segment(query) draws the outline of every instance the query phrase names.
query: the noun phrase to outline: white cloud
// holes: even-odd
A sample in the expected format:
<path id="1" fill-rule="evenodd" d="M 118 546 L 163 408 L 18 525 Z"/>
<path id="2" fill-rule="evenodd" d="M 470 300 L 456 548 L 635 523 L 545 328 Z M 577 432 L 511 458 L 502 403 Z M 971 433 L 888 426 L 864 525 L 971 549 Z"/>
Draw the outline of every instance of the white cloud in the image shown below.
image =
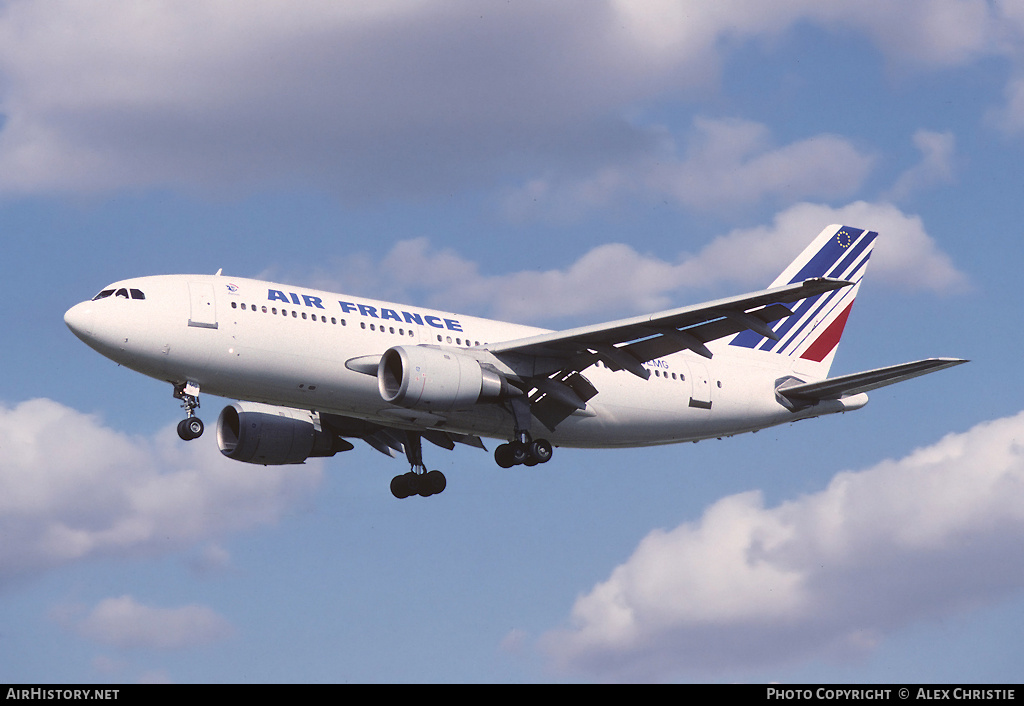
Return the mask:
<path id="1" fill-rule="evenodd" d="M 900 200 L 915 192 L 936 184 L 952 182 L 954 175 L 953 161 L 955 150 L 955 138 L 951 132 L 937 132 L 919 129 L 913 136 L 913 142 L 921 153 L 921 161 L 900 175 L 889 193 L 891 200 Z"/>
<path id="2" fill-rule="evenodd" d="M 878 231 L 880 235 L 872 256 L 867 277 L 869 282 L 883 282 L 895 288 L 939 292 L 958 291 L 967 286 L 967 277 L 958 270 L 927 233 L 919 217 L 905 214 L 893 204 L 858 201 L 839 208 L 809 203 L 797 204 L 777 214 L 771 225 L 736 230 L 712 242 L 693 258 L 691 275 L 699 283 L 701 276 L 737 281 L 770 280 L 790 262 L 810 240 L 809 234 L 817 234 L 825 224 L 840 223 Z"/>
<path id="3" fill-rule="evenodd" d="M 848 140 L 832 135 L 821 135 L 776 148 L 772 146 L 767 126 L 747 121 L 698 119 L 695 124 L 697 134 L 685 160 L 664 167 L 654 178 L 680 201 L 692 207 L 709 204 L 719 206 L 754 202 L 768 194 L 793 199 L 805 197 L 830 197 L 848 194 L 858 188 L 867 174 L 873 160 L 869 155 L 861 154 Z"/>
<path id="4" fill-rule="evenodd" d="M 82 636 L 100 643 L 124 649 L 146 649 L 169 650 L 186 649 L 224 640 L 234 635 L 234 630 L 228 621 L 208 607 L 194 604 L 173 608 L 159 608 L 139 604 L 130 594 L 119 597 L 106 599 L 97 604 L 89 614 L 73 625 L 74 629 Z"/>
<path id="5" fill-rule="evenodd" d="M 570 219 L 627 195 L 652 200 L 665 200 L 697 210 L 719 210 L 758 203 L 767 197 L 790 201 L 802 198 L 831 198 L 849 195 L 861 186 L 875 160 L 841 137 L 824 134 L 776 147 L 766 126 L 746 120 L 697 118 L 682 157 L 668 135 L 660 135 L 661 147 L 638 156 L 630 155 L 621 163 L 602 165 L 591 175 L 580 178 L 535 178 L 505 198 L 505 210 L 513 219 L 544 215 Z"/>
<path id="6" fill-rule="evenodd" d="M 377 264 L 365 256 L 348 257 L 333 270 L 320 270 L 313 278 L 317 286 L 396 300 L 418 299 L 438 308 L 466 311 L 519 322 L 550 320 L 554 317 L 602 316 L 653 311 L 683 304 L 681 292 L 724 286 L 754 289 L 766 287 L 826 225 L 837 222 L 881 232 L 867 275 L 870 281 L 905 290 L 956 292 L 968 287 L 968 281 L 929 235 L 919 217 L 905 214 L 892 204 L 857 202 L 838 208 L 801 202 L 777 214 L 770 225 L 735 230 L 715 239 L 695 254 L 682 253 L 673 261 L 661 259 L 620 243 L 598 245 L 564 268 L 490 275 L 481 274 L 480 267 L 449 248 L 435 252 L 425 238 L 401 241 Z"/>
<path id="7" fill-rule="evenodd" d="M 766 508 L 758 491 L 729 496 L 710 506 L 699 520 L 647 535 L 628 560 L 574 604 L 569 626 L 545 634 L 541 643 L 555 665 L 609 679 L 665 679 L 684 674 L 708 676 L 734 670 L 780 665 L 814 657 L 861 654 L 893 632 L 913 622 L 939 618 L 1002 598 L 1024 587 L 1024 567 L 1012 559 L 1024 535 L 1024 413 L 978 425 L 965 433 L 952 434 L 899 460 L 886 460 L 867 470 L 838 473 L 825 490 Z"/>
<path id="8" fill-rule="evenodd" d="M 157 555 L 213 540 L 231 533 L 274 522 L 313 492 L 322 476 L 320 463 L 284 468 L 259 468 L 225 459 L 217 450 L 213 433 L 189 443 L 180 442 L 173 429 L 164 429 L 155 439 L 127 436 L 105 426 L 97 419 L 47 399 L 35 399 L 12 407 L 0 406 L 0 447 L 5 455 L 0 474 L 0 583 L 64 564 L 99 556 Z"/>
<path id="9" fill-rule="evenodd" d="M 128 9 L 114 1 L 34 3 L 14 0 L 0 7 L 0 190 L 8 192 L 70 191 L 77 192 L 160 186 L 228 190 L 270 185 L 312 184 L 350 198 L 443 192 L 449 189 L 541 170 L 553 161 L 599 179 L 616 177 L 595 167 L 610 154 L 651 154 L 658 147 L 651 134 L 622 124 L 625 106 L 714 81 L 723 55 L 739 42 L 777 38 L 802 23 L 862 31 L 896 62 L 929 68 L 960 65 L 992 52 L 1020 57 L 1018 36 L 1001 29 L 1012 7 L 971 0 L 840 3 L 794 0 L 768 4 L 754 0 L 696 4 L 673 0 L 573 0 L 561 3 L 479 3 L 468 0 L 393 0 L 366 4 L 311 2 L 288 5 L 253 0 L 242 14 L 229 0 L 184 3 L 138 0 Z M 822 137 L 745 161 L 745 189 L 756 188 L 755 174 L 772 175 L 776 166 L 817 161 L 827 184 L 842 177 L 828 170 L 823 158 L 838 151 L 860 157 L 838 138 Z M 790 186 L 805 195 L 814 182 L 798 179 Z M 807 169 L 790 176 L 811 178 Z"/>
<path id="10" fill-rule="evenodd" d="M 217 544 L 209 544 L 201 549 L 196 556 L 191 557 L 187 562 L 190 570 L 197 576 L 208 576 L 221 573 L 231 568 L 231 558 L 229 552 Z"/>
<path id="11" fill-rule="evenodd" d="M 638 43 L 650 47 L 649 52 L 670 65 L 707 62 L 721 40 L 776 36 L 799 22 L 808 22 L 827 27 L 855 28 L 867 34 L 891 59 L 906 64 L 930 67 L 958 65 L 994 51 L 993 39 L 999 36 L 999 24 L 1005 11 L 1005 7 L 992 7 L 984 0 L 906 0 L 900 3 L 872 0 L 856 3 L 821 3 L 814 0 L 785 0 L 768 4 L 754 0 L 734 0 L 709 6 L 677 0 L 612 0 L 619 19 Z"/>
<path id="12" fill-rule="evenodd" d="M 1008 134 L 1018 134 L 1024 130 L 1024 75 L 1015 75 L 1009 79 L 1004 89 L 1005 104 L 990 111 L 987 116 L 989 122 L 999 129 Z"/>
<path id="13" fill-rule="evenodd" d="M 537 153 L 536 140 L 550 141 L 552 126 L 573 125 L 615 142 L 619 130 L 598 115 L 624 97 L 641 92 L 615 68 L 622 41 L 608 42 L 607 13 L 580 10 L 587 2 L 555 6 L 492 4 L 482 11 L 477 3 L 455 0 L 439 3 L 405 0 L 374 3 L 365 10 L 346 3 L 316 2 L 283 7 L 277 2 L 250 2 L 242 14 L 232 2 L 213 0 L 197 6 L 142 0 L 126 11 L 121 3 L 99 0 L 91 4 L 7 2 L 0 13 L 0 83 L 6 124 L 0 134 L 0 188 L 10 191 L 66 190 L 87 191 L 169 185 L 207 190 L 310 183 L 355 198 L 388 186 L 396 192 L 434 192 L 470 182 L 511 155 Z"/>

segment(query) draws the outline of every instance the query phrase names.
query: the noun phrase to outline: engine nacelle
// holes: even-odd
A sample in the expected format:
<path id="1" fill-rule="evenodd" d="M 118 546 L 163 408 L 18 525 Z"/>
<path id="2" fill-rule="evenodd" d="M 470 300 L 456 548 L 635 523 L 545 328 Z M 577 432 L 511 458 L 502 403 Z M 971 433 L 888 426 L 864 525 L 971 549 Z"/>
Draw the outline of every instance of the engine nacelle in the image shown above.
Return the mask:
<path id="1" fill-rule="evenodd" d="M 332 456 L 340 449 L 335 435 L 318 430 L 314 424 L 314 416 L 311 412 L 261 404 L 245 402 L 226 406 L 220 413 L 216 427 L 218 445 L 222 453 L 232 459 L 253 464 L 268 465 L 300 464 L 310 457 Z"/>
<path id="2" fill-rule="evenodd" d="M 475 358 L 447 350 L 421 346 L 396 346 L 387 350 L 381 358 L 378 368 L 378 387 L 382 398 L 387 402 L 414 409 L 446 411 L 483 402 L 497 401 L 522 392 L 510 386 L 505 378 L 496 371 L 484 367 Z"/>

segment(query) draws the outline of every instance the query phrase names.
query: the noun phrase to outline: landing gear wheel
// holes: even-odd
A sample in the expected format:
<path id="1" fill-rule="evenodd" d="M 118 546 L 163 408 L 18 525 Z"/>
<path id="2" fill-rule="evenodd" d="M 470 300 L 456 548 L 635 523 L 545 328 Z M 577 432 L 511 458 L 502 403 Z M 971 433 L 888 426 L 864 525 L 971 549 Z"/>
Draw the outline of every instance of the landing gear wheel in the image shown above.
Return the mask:
<path id="1" fill-rule="evenodd" d="M 177 433 L 182 440 L 192 440 L 202 435 L 204 430 L 204 423 L 197 417 L 190 417 L 180 421 L 177 426 Z"/>
<path id="2" fill-rule="evenodd" d="M 421 433 L 407 430 L 404 446 L 405 453 L 410 466 L 410 471 L 406 473 L 393 478 L 390 485 L 391 492 L 397 499 L 403 499 L 415 495 L 426 497 L 441 493 L 446 487 L 446 478 L 439 470 L 427 471 L 423 461 Z"/>
<path id="3" fill-rule="evenodd" d="M 440 471 L 434 470 L 417 477 L 418 493 L 421 497 L 428 497 L 442 492 L 446 486 L 446 478 Z"/>
<path id="4" fill-rule="evenodd" d="M 516 465 L 525 465 L 529 467 L 548 462 L 552 458 L 553 448 L 550 442 L 544 438 L 530 441 L 525 441 L 516 440 L 500 445 L 495 449 L 494 456 L 496 463 L 503 468 L 510 468 Z"/>
<path id="5" fill-rule="evenodd" d="M 510 468 L 515 465 L 510 444 L 506 443 L 498 446 L 494 452 L 494 457 L 497 464 L 503 468 Z"/>
<path id="6" fill-rule="evenodd" d="M 527 444 L 518 440 L 509 443 L 511 456 L 514 465 L 524 464 L 529 456 Z"/>
<path id="7" fill-rule="evenodd" d="M 399 499 L 404 499 L 416 493 L 413 486 L 415 482 L 415 475 L 412 472 L 396 476 L 392 480 L 390 486 L 391 491 L 394 496 Z"/>
<path id="8" fill-rule="evenodd" d="M 537 463 L 545 463 L 551 459 L 553 453 L 551 444 L 545 439 L 536 439 L 529 446 L 529 456 Z"/>
<path id="9" fill-rule="evenodd" d="M 421 474 L 411 471 L 393 478 L 390 485 L 391 492 L 397 499 L 403 499 L 416 495 L 427 497 L 441 493 L 446 487 L 446 477 L 439 471 L 435 470 Z"/>

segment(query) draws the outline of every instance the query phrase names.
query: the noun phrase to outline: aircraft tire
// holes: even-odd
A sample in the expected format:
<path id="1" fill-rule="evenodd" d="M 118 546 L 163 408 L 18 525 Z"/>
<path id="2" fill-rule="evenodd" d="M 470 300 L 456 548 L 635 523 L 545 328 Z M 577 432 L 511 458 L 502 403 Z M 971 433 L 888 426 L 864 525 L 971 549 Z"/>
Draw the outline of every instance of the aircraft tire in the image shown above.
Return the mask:
<path id="1" fill-rule="evenodd" d="M 515 463 L 512 452 L 511 445 L 506 443 L 498 446 L 494 452 L 494 457 L 497 464 L 503 468 L 510 468 L 515 465 Z"/>
<path id="2" fill-rule="evenodd" d="M 201 436 L 204 430 L 203 422 L 197 417 L 191 417 L 180 421 L 177 427 L 177 433 L 182 440 L 192 440 Z"/>
<path id="3" fill-rule="evenodd" d="M 532 442 L 529 447 L 529 457 L 537 463 L 546 463 L 551 459 L 553 451 L 550 443 L 545 439 L 537 439 Z"/>
<path id="4" fill-rule="evenodd" d="M 409 473 L 401 475 L 395 476 L 390 483 L 390 489 L 394 497 L 398 499 L 404 499 L 415 493 L 414 492 L 408 479 Z"/>
<path id="5" fill-rule="evenodd" d="M 528 445 L 518 441 L 514 441 L 509 444 L 511 453 L 511 457 L 513 461 L 513 465 L 520 465 L 525 463 L 529 457 Z"/>
<path id="6" fill-rule="evenodd" d="M 422 497 L 427 497 L 441 493 L 446 488 L 446 478 L 439 470 L 435 470 L 418 477 L 417 476 L 418 492 Z"/>

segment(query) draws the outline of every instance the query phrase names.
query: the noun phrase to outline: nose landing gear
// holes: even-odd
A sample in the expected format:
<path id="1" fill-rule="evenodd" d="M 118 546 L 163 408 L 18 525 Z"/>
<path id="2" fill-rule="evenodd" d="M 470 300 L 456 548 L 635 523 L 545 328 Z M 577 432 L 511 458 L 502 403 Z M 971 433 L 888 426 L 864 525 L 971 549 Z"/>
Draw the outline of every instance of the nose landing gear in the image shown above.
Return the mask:
<path id="1" fill-rule="evenodd" d="M 191 383 L 182 383 L 174 386 L 174 398 L 182 400 L 182 406 L 186 412 L 186 418 L 180 421 L 177 426 L 177 433 L 182 440 L 192 440 L 201 436 L 204 430 L 203 421 L 194 415 L 194 410 L 200 407 L 198 395 L 200 391 L 198 385 Z"/>

